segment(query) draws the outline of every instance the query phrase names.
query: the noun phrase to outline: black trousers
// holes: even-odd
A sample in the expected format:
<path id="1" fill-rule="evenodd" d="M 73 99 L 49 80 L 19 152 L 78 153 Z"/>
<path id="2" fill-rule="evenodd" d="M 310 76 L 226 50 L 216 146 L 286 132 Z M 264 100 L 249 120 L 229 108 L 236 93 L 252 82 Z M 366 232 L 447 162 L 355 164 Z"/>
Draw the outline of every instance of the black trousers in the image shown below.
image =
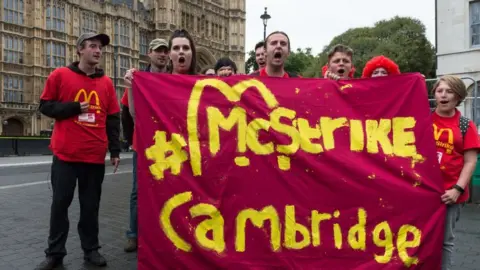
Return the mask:
<path id="1" fill-rule="evenodd" d="M 73 199 L 77 181 L 78 178 L 78 194 L 80 205 L 80 219 L 77 227 L 81 242 L 81 246 L 84 252 L 89 252 L 100 248 L 98 239 L 99 227 L 99 223 L 98 219 L 102 185 L 105 173 L 105 164 L 96 164 L 65 162 L 54 155 L 51 170 L 51 182 L 53 193 L 53 197 L 51 206 L 50 227 L 48 242 L 48 247 L 45 251 L 46 255 L 50 257 L 63 258 L 66 254 L 66 250 L 65 246 L 69 230 L 68 209 Z"/>

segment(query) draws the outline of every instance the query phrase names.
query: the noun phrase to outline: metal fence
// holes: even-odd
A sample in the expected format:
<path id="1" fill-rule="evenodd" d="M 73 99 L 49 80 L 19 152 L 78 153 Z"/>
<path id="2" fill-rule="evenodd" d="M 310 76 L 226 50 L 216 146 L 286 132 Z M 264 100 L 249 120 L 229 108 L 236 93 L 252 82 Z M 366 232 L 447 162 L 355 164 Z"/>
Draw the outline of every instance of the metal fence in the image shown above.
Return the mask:
<path id="1" fill-rule="evenodd" d="M 480 102 L 478 92 L 478 83 L 473 78 L 469 77 L 461 77 L 465 84 L 468 90 L 469 95 L 467 97 L 458 107 L 458 108 L 462 115 L 474 121 L 474 122 L 478 127 L 480 123 Z M 431 109 L 435 107 L 435 100 L 431 91 L 434 84 L 438 81 L 438 77 L 437 79 L 426 79 L 430 105 Z"/>

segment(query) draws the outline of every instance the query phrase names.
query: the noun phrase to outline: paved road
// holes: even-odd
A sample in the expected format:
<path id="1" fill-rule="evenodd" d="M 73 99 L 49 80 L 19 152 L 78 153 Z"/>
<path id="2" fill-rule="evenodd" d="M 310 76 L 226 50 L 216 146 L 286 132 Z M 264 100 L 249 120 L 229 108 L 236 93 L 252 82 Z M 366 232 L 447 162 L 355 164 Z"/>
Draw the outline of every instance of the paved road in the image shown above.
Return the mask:
<path id="1" fill-rule="evenodd" d="M 51 200 L 51 191 L 48 181 L 48 167 L 28 166 L 17 170 L 0 168 L 0 270 L 31 269 L 44 258 L 43 250 L 45 249 L 48 230 L 49 209 Z M 131 167 L 126 160 L 115 175 L 111 174 L 112 167 L 107 167 L 107 175 L 104 184 L 100 216 L 100 239 L 102 247 L 101 251 L 106 257 L 108 261 L 108 267 L 103 269 L 127 270 L 136 269 L 136 254 L 127 254 L 123 252 L 124 238 L 124 233 L 127 228 L 129 203 L 129 194 L 131 187 Z M 480 206 L 474 205 L 468 205 L 463 211 L 460 221 L 457 226 L 457 251 L 454 259 L 456 264 L 454 270 L 480 270 Z M 79 216 L 78 198 L 76 196 L 70 208 L 71 231 L 67 243 L 67 250 L 68 254 L 65 258 L 65 269 L 71 270 L 90 269 L 95 269 L 84 264 L 76 227 Z"/>
<path id="2" fill-rule="evenodd" d="M 0 168 L 0 270 L 31 269 L 45 258 L 44 251 L 47 241 L 51 196 L 51 189 L 48 183 L 49 173 L 45 168 L 37 166 L 29 166 L 16 170 Z M 123 248 L 128 221 L 129 211 L 129 196 L 131 188 L 131 161 L 126 161 L 120 167 L 116 174 L 111 174 L 113 167 L 107 167 L 107 175 L 104 182 L 100 214 L 100 240 L 102 248 L 100 252 L 104 254 L 108 261 L 108 267 L 103 269 L 127 270 L 136 269 L 136 254 L 127 254 L 123 252 Z M 70 233 L 67 242 L 67 254 L 64 269 L 72 270 L 89 269 L 98 269 L 84 264 L 82 252 L 76 227 L 79 217 L 79 210 L 78 197 L 75 196 L 69 211 L 70 223 Z"/>
<path id="3" fill-rule="evenodd" d="M 453 270 L 476 270 L 480 269 L 480 205 L 466 205 L 461 214 L 460 220 L 457 224 L 456 231 L 456 251 L 454 259 L 455 266 Z"/>

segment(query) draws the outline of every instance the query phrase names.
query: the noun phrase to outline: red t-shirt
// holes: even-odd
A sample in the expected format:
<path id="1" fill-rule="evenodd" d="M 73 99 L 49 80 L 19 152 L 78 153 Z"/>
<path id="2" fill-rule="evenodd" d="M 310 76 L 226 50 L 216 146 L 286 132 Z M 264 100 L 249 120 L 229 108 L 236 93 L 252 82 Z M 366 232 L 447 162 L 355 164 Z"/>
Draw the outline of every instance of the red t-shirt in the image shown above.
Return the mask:
<path id="1" fill-rule="evenodd" d="M 432 113 L 434 128 L 434 136 L 436 143 L 438 161 L 439 161 L 443 177 L 445 190 L 451 189 L 457 182 L 463 168 L 464 160 L 464 151 L 471 149 L 480 149 L 480 144 L 477 129 L 473 122 L 469 120 L 469 126 L 463 139 L 459 124 L 460 113 L 457 109 L 455 115 L 452 117 L 445 117 L 439 116 L 436 112 Z M 457 203 L 462 203 L 468 200 L 469 194 L 468 186 L 467 186 L 464 193 L 458 198 Z"/>
<path id="2" fill-rule="evenodd" d="M 128 88 L 126 88 L 124 93 L 121 99 L 121 104 L 122 104 L 127 107 L 129 107 L 128 92 Z M 136 150 L 136 136 L 135 127 L 133 131 L 132 146 L 132 148 L 135 152 Z"/>
<path id="3" fill-rule="evenodd" d="M 269 77 L 268 72 L 267 74 L 266 68 L 263 68 L 259 70 L 259 76 L 264 76 Z M 289 78 L 289 74 L 285 71 L 284 72 L 283 78 Z M 299 74 L 298 76 L 300 77 Z"/>
<path id="4" fill-rule="evenodd" d="M 72 102 L 76 101 L 81 102 L 88 101 L 90 105 L 88 112 L 63 120 L 56 120 L 51 139 L 50 148 L 54 154 L 61 160 L 69 162 L 80 162 L 100 164 L 104 164 L 106 154 L 108 150 L 108 142 L 106 130 L 106 123 L 107 115 L 118 113 L 120 110 L 116 95 L 111 79 L 107 76 L 92 78 L 82 74 L 77 73 L 67 67 L 62 67 L 53 71 L 48 78 L 44 89 L 40 99 L 64 102 Z"/>

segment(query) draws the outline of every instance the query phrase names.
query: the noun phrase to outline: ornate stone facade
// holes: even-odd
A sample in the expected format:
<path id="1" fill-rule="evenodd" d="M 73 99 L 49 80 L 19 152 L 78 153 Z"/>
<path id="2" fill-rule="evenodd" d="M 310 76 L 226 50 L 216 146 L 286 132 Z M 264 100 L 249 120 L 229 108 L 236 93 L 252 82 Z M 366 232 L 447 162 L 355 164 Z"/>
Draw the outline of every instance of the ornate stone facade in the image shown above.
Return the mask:
<path id="1" fill-rule="evenodd" d="M 2 37 L 0 69 L 1 76 L 0 135 L 39 135 L 41 131 L 51 129 L 53 121 L 37 112 L 38 102 L 47 77 L 52 70 L 76 60 L 75 42 L 79 35 L 88 31 L 102 32 L 111 36 L 112 44 L 105 48 L 101 65 L 116 84 L 118 98 L 123 94 L 123 74 L 130 67 L 144 68 L 147 64 L 148 43 L 154 38 L 159 37 L 167 39 L 174 30 L 182 28 L 187 29 L 195 39 L 197 50 L 197 71 L 214 64 L 219 57 L 227 56 L 237 63 L 238 70 L 243 71 L 245 64 L 245 0 L 146 0 L 142 1 L 134 0 L 0 0 L 2 4 L 0 33 Z"/>

